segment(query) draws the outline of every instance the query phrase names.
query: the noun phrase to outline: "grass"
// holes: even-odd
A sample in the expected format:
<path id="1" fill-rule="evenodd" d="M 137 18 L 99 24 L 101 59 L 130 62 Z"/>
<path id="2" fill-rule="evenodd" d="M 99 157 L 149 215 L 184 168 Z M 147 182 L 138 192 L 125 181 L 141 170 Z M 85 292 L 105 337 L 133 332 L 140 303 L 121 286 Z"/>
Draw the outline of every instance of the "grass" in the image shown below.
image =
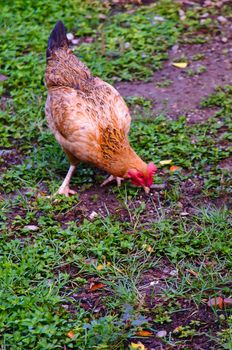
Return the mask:
<path id="1" fill-rule="evenodd" d="M 141 223 L 133 234 L 125 233 L 132 229 L 131 223 L 121 223 L 111 217 L 90 222 L 86 220 L 78 227 L 75 222 L 68 222 L 64 230 L 49 209 L 50 202 L 48 198 L 41 209 L 41 202 L 34 208 L 26 208 L 33 218 L 44 208 L 37 223 L 39 229 L 35 234 L 26 228 L 24 220 L 18 218 L 12 222 L 12 228 L 6 232 L 1 241 L 1 309 L 0 324 L 3 331 L 2 344 L 13 349 L 17 346 L 36 349 L 59 348 L 64 344 L 72 348 L 89 349 L 100 344 L 109 348 L 118 344 L 115 348 L 126 339 L 134 335 L 139 327 L 152 327 L 148 317 L 151 311 L 146 308 L 142 295 L 139 291 L 142 276 L 146 272 L 162 265 L 158 258 L 167 257 L 171 265 L 178 271 L 178 275 L 167 279 L 167 287 L 160 294 L 167 301 L 180 300 L 184 297 L 199 304 L 205 297 L 219 294 L 229 295 L 227 284 L 231 281 L 225 269 L 231 266 L 230 248 L 228 244 L 231 236 L 230 225 L 226 221 L 227 211 L 200 212 L 194 219 L 179 219 L 174 222 L 168 219 L 153 224 L 145 229 Z M 100 305 L 107 305 L 107 311 L 95 304 L 87 312 L 80 306 L 83 292 L 91 301 L 88 291 L 93 279 L 106 285 L 100 292 Z M 168 314 L 164 318 L 160 318 L 158 309 L 154 308 L 154 325 L 169 323 L 173 313 L 173 308 L 163 306 Z M 127 322 L 123 317 L 126 305 L 130 305 L 131 309 L 128 319 L 132 324 L 127 330 Z M 69 341 L 67 334 L 72 329 L 76 337 Z M 195 271 L 197 275 L 192 275 L 187 271 Z M 147 247 L 153 248 L 149 254 Z M 71 265 L 73 272 L 68 269 Z M 171 332 L 174 341 L 175 337 Z"/>
<path id="2" fill-rule="evenodd" d="M 103 192 L 98 188 L 103 174 L 85 165 L 80 166 L 72 184 L 78 188 L 78 195 L 70 198 L 46 198 L 47 194 L 55 192 L 67 168 L 67 161 L 46 125 L 44 111 L 46 92 L 42 82 L 45 63 L 45 53 L 47 38 L 56 20 L 63 19 L 67 27 L 82 40 L 74 50 L 95 73 L 110 82 L 117 80 L 150 79 L 154 70 L 159 69 L 168 57 L 168 48 L 177 43 L 203 40 L 201 31 L 207 28 L 213 35 L 216 30 L 215 18 L 217 8 L 204 9 L 197 7 L 186 9 L 186 20 L 179 21 L 179 6 L 170 1 L 159 1 L 149 6 L 128 6 L 120 8 L 98 1 L 82 1 L 38 2 L 17 0 L 12 6 L 7 2 L 1 6 L 1 73 L 8 77 L 1 85 L 0 146 L 10 153 L 0 160 L 4 171 L 1 175 L 0 220 L 1 237 L 0 242 L 0 345 L 3 350 L 26 349 L 130 349 L 140 341 L 148 348 L 157 346 L 191 349 L 197 339 L 203 347 L 231 349 L 231 316 L 227 304 L 223 310 L 207 307 L 207 301 L 216 296 L 230 297 L 231 241 L 232 234 L 229 207 L 213 205 L 230 196 L 230 171 L 220 165 L 231 155 L 232 86 L 220 87 L 202 103 L 202 108 L 217 107 L 218 111 L 215 116 L 200 124 L 189 125 L 184 115 L 172 121 L 164 116 L 153 118 L 153 101 L 134 96 L 126 101 L 135 114 L 129 139 L 136 151 L 146 160 L 153 160 L 159 167 L 155 185 L 166 184 L 161 190 L 148 198 L 131 185 L 125 183 L 121 189 L 109 187 Z M 200 16 L 207 11 L 211 19 L 206 23 L 200 24 Z M 160 330 L 166 330 L 167 335 L 160 340 L 154 336 Z M 162 165 L 158 162 L 167 159 L 173 160 L 170 165 Z M 95 209 L 99 215 L 91 221 L 89 215 Z M 166 86 L 171 81 L 163 80 L 159 87 Z M 177 171 L 170 171 L 171 164 L 179 167 Z M 188 190 L 192 183 L 199 191 Z M 229 18 L 228 6 L 222 9 Z M 151 332 L 148 336 L 142 337 L 143 331 Z M 197 54 L 195 60 L 203 59 Z M 163 20 L 156 20 L 159 15 Z"/>
<path id="3" fill-rule="evenodd" d="M 134 123 L 132 131 L 130 136 L 131 142 L 137 152 L 148 162 L 151 158 L 157 164 L 163 159 L 172 159 L 173 164 L 177 165 L 186 170 L 180 174 L 174 174 L 170 180 L 176 183 L 194 175 L 198 176 L 204 174 L 204 190 L 206 194 L 211 197 L 218 197 L 221 193 L 230 192 L 230 187 L 224 188 L 226 184 L 230 182 L 230 173 L 226 169 L 220 168 L 220 161 L 229 157 L 231 150 L 230 144 L 222 141 L 229 141 L 231 124 L 229 113 L 224 116 L 220 115 L 210 119 L 203 125 L 197 125 L 191 126 L 187 124 L 186 118 L 181 117 L 177 120 L 168 120 L 162 116 L 154 119 L 149 116 L 148 118 L 138 118 Z M 18 189 L 25 185 L 28 187 L 36 189 L 41 179 L 50 186 L 51 192 L 56 187 L 60 181 L 58 174 L 65 171 L 67 164 L 59 147 L 53 139 L 47 130 L 39 136 L 41 144 L 34 148 L 22 164 L 10 168 L 2 177 L 2 183 L 6 192 L 10 192 Z M 93 169 L 81 167 L 76 178 L 77 183 L 92 182 L 94 173 Z M 52 161 L 50 156 L 51 152 L 56 153 L 56 157 Z M 161 175 L 157 177 L 157 182 L 162 181 L 164 176 Z M 225 126 L 229 129 L 221 133 L 220 132 Z M 206 164 L 209 172 L 205 173 Z M 169 167 L 166 166 L 166 171 L 169 172 Z"/>

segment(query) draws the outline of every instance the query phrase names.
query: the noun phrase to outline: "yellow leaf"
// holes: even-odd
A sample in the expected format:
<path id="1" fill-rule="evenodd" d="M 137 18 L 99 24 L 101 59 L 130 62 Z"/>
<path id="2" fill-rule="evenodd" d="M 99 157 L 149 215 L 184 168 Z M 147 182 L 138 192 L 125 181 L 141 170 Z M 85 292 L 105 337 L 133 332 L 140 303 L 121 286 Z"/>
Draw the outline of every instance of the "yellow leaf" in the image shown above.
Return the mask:
<path id="1" fill-rule="evenodd" d="M 130 350 L 146 350 L 145 346 L 140 342 L 136 343 L 133 343 L 133 341 L 130 345 Z"/>
<path id="2" fill-rule="evenodd" d="M 173 62 L 172 65 L 178 68 L 181 68 L 182 69 L 187 67 L 188 63 L 186 62 Z"/>
<path id="3" fill-rule="evenodd" d="M 162 165 L 167 165 L 171 163 L 173 161 L 170 159 L 169 160 L 165 160 L 158 162 Z"/>
<path id="4" fill-rule="evenodd" d="M 99 265 L 98 265 L 96 269 L 99 271 L 103 269 L 105 267 L 101 264 Z"/>

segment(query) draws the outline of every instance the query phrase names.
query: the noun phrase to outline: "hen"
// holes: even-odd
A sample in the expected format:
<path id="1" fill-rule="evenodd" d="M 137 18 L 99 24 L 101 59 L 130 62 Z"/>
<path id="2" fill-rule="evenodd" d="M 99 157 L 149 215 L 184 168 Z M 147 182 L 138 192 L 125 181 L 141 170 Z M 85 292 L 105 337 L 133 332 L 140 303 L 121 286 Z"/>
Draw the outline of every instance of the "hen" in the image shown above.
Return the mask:
<path id="1" fill-rule="evenodd" d="M 48 41 L 47 56 L 47 65 L 45 75 L 45 81 L 48 91 L 48 95 L 45 110 L 48 123 L 56 139 L 68 157 L 70 164 L 69 170 L 62 184 L 57 193 L 67 195 L 77 193 L 69 188 L 69 184 L 72 176 L 77 166 L 80 161 L 88 162 L 99 168 L 104 170 L 111 175 L 102 185 L 116 179 L 119 186 L 122 179 L 130 179 L 133 185 L 142 186 L 147 193 L 153 182 L 153 177 L 157 167 L 152 163 L 147 165 L 135 152 L 130 145 L 128 139 L 128 134 L 130 127 L 131 119 L 129 111 L 124 101 L 118 92 L 110 85 L 99 78 L 92 76 L 90 70 L 74 55 L 69 47 L 65 28 L 62 22 L 58 21 L 52 32 Z"/>

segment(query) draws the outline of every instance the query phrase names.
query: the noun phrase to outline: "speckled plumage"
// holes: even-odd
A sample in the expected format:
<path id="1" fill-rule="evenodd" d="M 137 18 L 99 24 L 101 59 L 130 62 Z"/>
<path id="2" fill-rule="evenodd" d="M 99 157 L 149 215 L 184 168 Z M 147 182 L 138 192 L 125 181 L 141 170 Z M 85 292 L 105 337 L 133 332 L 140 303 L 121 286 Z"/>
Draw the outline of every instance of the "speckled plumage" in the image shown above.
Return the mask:
<path id="1" fill-rule="evenodd" d="M 93 77 L 87 67 L 74 55 L 70 49 L 65 47 L 57 50 L 49 56 L 45 75 L 45 79 L 48 90 L 48 96 L 46 104 L 46 114 L 49 126 L 54 134 L 57 140 L 63 148 L 69 158 L 71 164 L 75 164 L 79 160 L 91 163 L 115 176 L 124 177 L 129 169 L 132 168 L 146 172 L 146 165 L 135 153 L 129 145 L 128 134 L 130 127 L 131 119 L 129 111 L 124 101 L 116 89 L 107 83 L 96 77 Z"/>

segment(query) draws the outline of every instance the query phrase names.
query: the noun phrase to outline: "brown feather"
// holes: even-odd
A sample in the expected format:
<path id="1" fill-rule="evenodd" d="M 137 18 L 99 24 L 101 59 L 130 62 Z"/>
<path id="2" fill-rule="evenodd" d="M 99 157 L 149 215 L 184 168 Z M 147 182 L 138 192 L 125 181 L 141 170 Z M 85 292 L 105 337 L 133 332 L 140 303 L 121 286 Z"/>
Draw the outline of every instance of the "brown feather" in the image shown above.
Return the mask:
<path id="1" fill-rule="evenodd" d="M 147 165 L 140 159 L 130 146 L 128 139 L 128 134 L 130 127 L 131 118 L 127 107 L 124 101 L 116 90 L 110 85 L 98 78 L 92 76 L 88 68 L 74 55 L 70 49 L 64 48 L 59 48 L 49 56 L 45 75 L 45 79 L 48 90 L 48 96 L 46 104 L 46 114 L 49 126 L 54 134 L 57 140 L 63 148 L 72 164 L 82 161 L 89 162 L 115 176 L 121 177 L 125 177 L 128 170 L 134 168 L 145 173 Z"/>

